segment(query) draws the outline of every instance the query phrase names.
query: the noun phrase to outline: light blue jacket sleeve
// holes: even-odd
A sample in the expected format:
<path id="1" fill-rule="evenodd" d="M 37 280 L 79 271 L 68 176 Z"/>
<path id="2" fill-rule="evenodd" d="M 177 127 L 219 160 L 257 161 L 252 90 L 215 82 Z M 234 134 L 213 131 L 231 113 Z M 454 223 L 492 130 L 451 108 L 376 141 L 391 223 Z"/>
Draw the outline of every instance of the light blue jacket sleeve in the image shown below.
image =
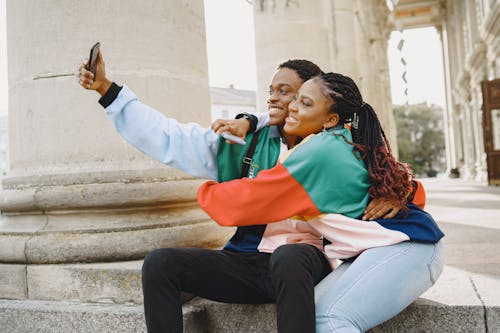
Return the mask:
<path id="1" fill-rule="evenodd" d="M 200 178 L 218 180 L 217 164 L 218 136 L 209 128 L 204 128 L 194 123 L 180 123 L 174 119 L 168 117 L 139 101 L 136 96 L 125 84 L 115 99 L 106 109 L 107 116 L 121 136 L 129 143 L 145 154 L 161 162 Z"/>
<path id="2" fill-rule="evenodd" d="M 269 119 L 270 121 L 269 113 L 267 112 L 261 112 L 263 113 L 259 113 L 253 114 L 257 117 L 258 121 L 257 124 L 255 132 L 256 131 L 260 130 L 263 128 L 269 125 Z"/>

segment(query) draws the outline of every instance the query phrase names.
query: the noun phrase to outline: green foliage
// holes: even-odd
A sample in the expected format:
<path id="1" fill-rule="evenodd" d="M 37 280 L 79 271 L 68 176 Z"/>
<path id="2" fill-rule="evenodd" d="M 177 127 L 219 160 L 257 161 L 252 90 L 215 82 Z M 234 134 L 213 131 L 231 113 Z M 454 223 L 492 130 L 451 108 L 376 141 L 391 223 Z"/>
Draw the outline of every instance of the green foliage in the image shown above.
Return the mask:
<path id="1" fill-rule="evenodd" d="M 444 172 L 446 166 L 444 133 L 442 109 L 437 105 L 418 104 L 414 105 L 394 106 L 394 114 L 396 120 L 399 160 L 408 163 L 416 176 L 435 176 L 436 172 Z"/>

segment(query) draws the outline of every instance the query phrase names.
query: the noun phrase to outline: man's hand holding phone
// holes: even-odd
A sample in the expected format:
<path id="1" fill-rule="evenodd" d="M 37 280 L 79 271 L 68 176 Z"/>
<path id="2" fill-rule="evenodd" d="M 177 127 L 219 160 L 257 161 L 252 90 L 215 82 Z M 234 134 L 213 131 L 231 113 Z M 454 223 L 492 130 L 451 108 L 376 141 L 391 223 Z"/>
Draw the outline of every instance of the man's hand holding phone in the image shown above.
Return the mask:
<path id="1" fill-rule="evenodd" d="M 105 66 L 100 49 L 100 44 L 96 43 L 91 49 L 90 56 L 88 60 L 83 62 L 80 66 L 78 72 L 78 81 L 81 86 L 86 89 L 95 90 L 102 96 L 105 94 L 111 85 L 111 81 L 106 78 Z"/>

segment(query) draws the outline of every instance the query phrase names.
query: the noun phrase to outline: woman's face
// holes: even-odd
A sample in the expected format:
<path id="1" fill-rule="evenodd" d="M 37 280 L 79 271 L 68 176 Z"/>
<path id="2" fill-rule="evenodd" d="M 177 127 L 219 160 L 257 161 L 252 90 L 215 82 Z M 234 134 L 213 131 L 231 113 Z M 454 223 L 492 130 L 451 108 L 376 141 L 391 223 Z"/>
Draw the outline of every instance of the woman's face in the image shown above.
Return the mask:
<path id="1" fill-rule="evenodd" d="M 321 90 L 322 86 L 319 80 L 312 79 L 305 82 L 300 88 L 294 100 L 290 103 L 289 107 L 288 116 L 283 130 L 288 134 L 303 137 L 320 132 L 324 127 L 329 128 L 335 126 L 338 122 L 338 115 L 330 112 L 333 101 L 331 98 L 324 95 Z"/>
<path id="2" fill-rule="evenodd" d="M 288 112 L 288 108 L 289 104 L 293 99 L 303 82 L 299 75 L 294 70 L 287 68 L 278 69 L 273 76 L 269 89 L 269 97 L 267 101 L 270 119 L 269 125 L 281 126 L 284 125 Z"/>

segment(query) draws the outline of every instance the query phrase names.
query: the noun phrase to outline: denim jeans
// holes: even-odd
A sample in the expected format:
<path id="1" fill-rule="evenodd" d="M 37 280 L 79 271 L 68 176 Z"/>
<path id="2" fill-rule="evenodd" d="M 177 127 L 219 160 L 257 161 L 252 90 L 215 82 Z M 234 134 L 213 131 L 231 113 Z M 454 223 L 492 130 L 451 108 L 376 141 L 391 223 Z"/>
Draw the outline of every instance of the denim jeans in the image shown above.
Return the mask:
<path id="1" fill-rule="evenodd" d="M 434 244 L 429 244 L 410 241 L 389 246 L 369 249 L 365 251 L 352 262 L 344 262 L 317 285 L 315 289 L 316 315 L 316 333 L 335 332 L 349 333 L 354 332 L 364 332 L 395 316 L 415 300 L 435 283 L 442 271 L 443 265 L 443 250 L 441 242 Z"/>

